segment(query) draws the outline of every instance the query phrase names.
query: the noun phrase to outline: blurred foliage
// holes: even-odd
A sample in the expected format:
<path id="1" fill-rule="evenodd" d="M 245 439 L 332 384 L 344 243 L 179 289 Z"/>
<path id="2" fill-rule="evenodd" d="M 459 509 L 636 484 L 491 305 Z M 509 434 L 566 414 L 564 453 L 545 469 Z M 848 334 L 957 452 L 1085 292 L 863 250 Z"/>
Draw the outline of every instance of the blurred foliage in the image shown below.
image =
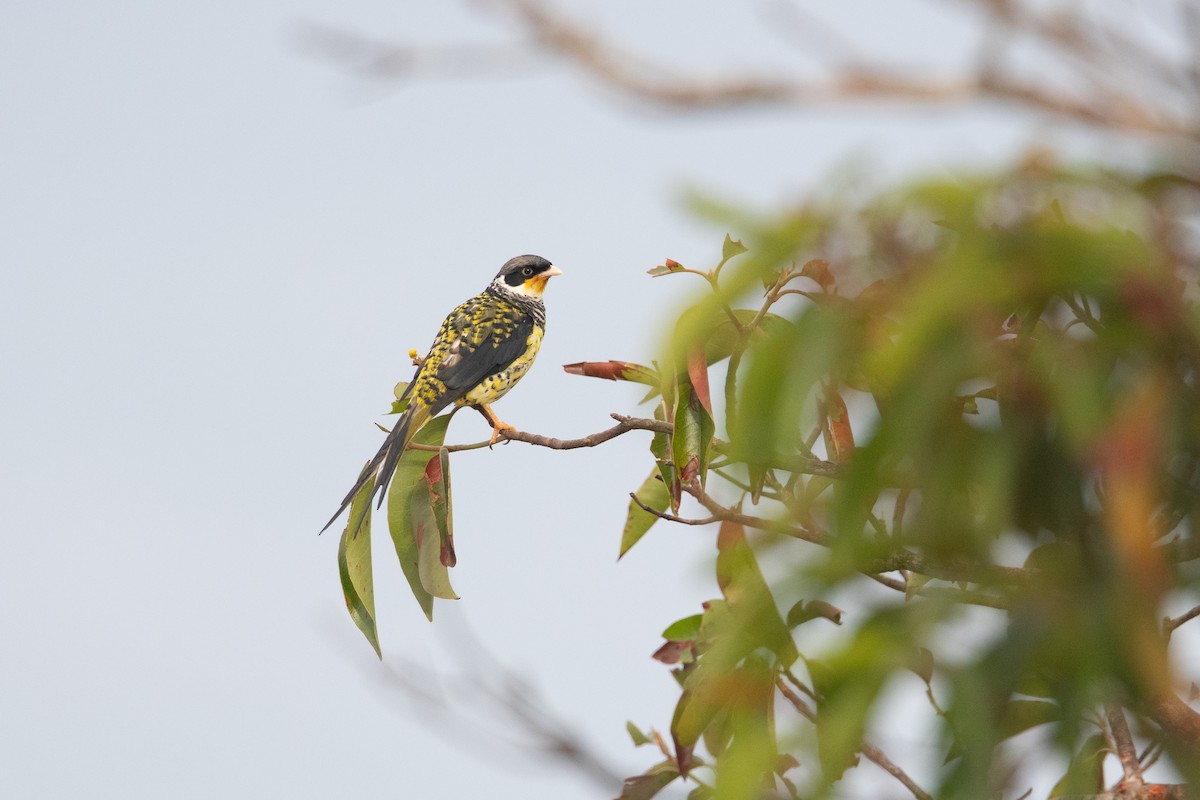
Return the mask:
<path id="1" fill-rule="evenodd" d="M 621 542 L 622 556 L 662 517 L 718 520 L 716 577 L 721 596 L 668 628 L 656 658 L 672 665 L 682 689 L 670 727 L 671 745 L 638 731 L 634 743 L 657 744 L 667 760 L 627 783 L 623 798 L 646 798 L 677 779 L 693 782 L 692 798 L 824 797 L 865 759 L 884 765 L 918 798 L 1018 797 L 1028 787 L 1013 783 L 1030 754 L 1004 744 L 1023 733 L 1037 737 L 1036 757 L 1063 767 L 1054 796 L 1093 794 L 1124 776 L 1116 755 L 1123 738 L 1105 714 L 1129 715 L 1141 749 L 1125 773 L 1159 759 L 1190 783 L 1200 781 L 1200 718 L 1183 700 L 1196 675 L 1171 671 L 1167 603 L 1200 604 L 1195 526 L 1200 448 L 1197 183 L 1169 174 L 1141 176 L 1064 170 L 1035 157 L 1005 174 L 918 184 L 865 202 L 834 199 L 769 221 L 737 219 L 743 242 L 727 238 L 715 265 L 697 269 L 671 260 L 649 271 L 658 280 L 705 280 L 704 293 L 680 318 L 658 369 L 614 361 L 635 381 L 659 384 L 649 397 L 675 433 L 655 435 L 650 476 L 637 492 Z M 881 717 L 880 700 L 897 685 L 926 698 L 928 729 L 942 736 L 933 785 L 921 787 L 869 739 L 910 722 Z"/>
<path id="2" fill-rule="evenodd" d="M 618 551 L 623 557 L 661 521 L 714 526 L 716 597 L 666 627 L 655 658 L 671 667 L 681 689 L 667 733 L 628 726 L 634 745 L 653 747 L 662 758 L 622 787 L 625 800 L 644 800 L 685 781 L 692 800 L 827 797 L 868 760 L 918 800 L 1030 796 L 1022 783 L 1032 767 L 1055 763 L 1061 776 L 1048 797 L 1083 797 L 1138 788 L 1155 761 L 1188 783 L 1160 787 L 1168 798 L 1200 783 L 1200 716 L 1188 705 L 1198 674 L 1171 667 L 1171 632 L 1200 614 L 1200 542 L 1195 531 L 1200 473 L 1200 286 L 1200 184 L 1177 175 L 1070 171 L 1033 157 L 1004 174 L 918 184 L 870 199 L 837 196 L 767 221 L 716 211 L 745 241 L 727 236 L 712 267 L 694 268 L 669 259 L 649 275 L 703 289 L 673 325 L 668 351 L 652 367 L 619 360 L 566 365 L 572 375 L 643 383 L 654 414 L 616 432 L 651 430 L 649 473 L 633 494 Z M 449 414 L 428 422 L 399 462 L 388 499 L 388 525 L 409 587 L 431 620 L 434 598 L 456 598 L 447 573 L 454 562 L 448 454 L 487 444 L 444 446 Z M 370 556 L 369 497 L 356 497 L 338 555 L 350 615 L 377 652 Z M 910 766 L 878 745 L 897 732 L 929 732 L 937 755 Z M 900 689 L 926 708 L 925 719 L 890 717 L 884 705 Z M 565 442 L 523 434 L 525 442 L 564 449 Z M 591 447 L 609 436 L 571 443 Z"/>

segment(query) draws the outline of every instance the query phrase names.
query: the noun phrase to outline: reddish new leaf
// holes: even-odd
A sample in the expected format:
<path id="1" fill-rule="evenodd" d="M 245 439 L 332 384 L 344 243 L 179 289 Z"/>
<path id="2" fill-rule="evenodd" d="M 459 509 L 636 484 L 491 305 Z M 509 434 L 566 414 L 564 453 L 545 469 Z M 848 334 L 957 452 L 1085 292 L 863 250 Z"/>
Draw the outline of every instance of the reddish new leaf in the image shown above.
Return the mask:
<path id="1" fill-rule="evenodd" d="M 809 278 L 822 287 L 823 290 L 827 290 L 834 286 L 836 281 L 830 269 L 828 261 L 821 259 L 813 259 L 804 264 L 801 269 L 801 275 Z"/>
<path id="2" fill-rule="evenodd" d="M 690 640 L 683 641 L 666 641 L 652 656 L 653 659 L 665 664 L 675 664 L 679 663 L 683 660 L 683 656 L 694 646 L 694 641 Z"/>
<path id="3" fill-rule="evenodd" d="M 827 387 L 825 393 L 825 411 L 826 415 L 825 442 L 829 460 L 836 462 L 846 462 L 853 452 L 855 445 L 848 409 L 839 392 L 834 387 Z"/>
<path id="4" fill-rule="evenodd" d="M 685 268 L 677 262 L 668 258 L 663 265 L 656 266 L 647 271 L 650 276 L 655 277 L 683 271 Z"/>
<path id="5" fill-rule="evenodd" d="M 695 346 L 689 350 L 687 358 L 687 368 L 689 379 L 696 397 L 710 417 L 714 417 L 710 395 L 708 376 L 708 365 L 705 348 L 701 346 Z"/>
<path id="6" fill-rule="evenodd" d="M 577 362 L 563 366 L 564 371 L 570 374 L 613 380 L 622 380 L 640 383 L 658 388 L 661 382 L 658 374 L 654 369 L 638 364 L 613 360 L 592 362 Z"/>

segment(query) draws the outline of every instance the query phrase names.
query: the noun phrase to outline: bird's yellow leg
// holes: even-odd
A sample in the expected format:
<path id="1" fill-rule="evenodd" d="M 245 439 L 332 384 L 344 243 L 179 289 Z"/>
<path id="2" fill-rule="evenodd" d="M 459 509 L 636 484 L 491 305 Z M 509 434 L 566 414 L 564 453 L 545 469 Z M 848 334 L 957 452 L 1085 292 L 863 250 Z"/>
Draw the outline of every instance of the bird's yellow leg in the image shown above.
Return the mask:
<path id="1" fill-rule="evenodd" d="M 474 406 L 485 418 L 492 427 L 493 431 L 489 444 L 494 444 L 499 440 L 502 431 L 516 431 L 515 427 L 500 420 L 488 405 L 484 404 Z"/>

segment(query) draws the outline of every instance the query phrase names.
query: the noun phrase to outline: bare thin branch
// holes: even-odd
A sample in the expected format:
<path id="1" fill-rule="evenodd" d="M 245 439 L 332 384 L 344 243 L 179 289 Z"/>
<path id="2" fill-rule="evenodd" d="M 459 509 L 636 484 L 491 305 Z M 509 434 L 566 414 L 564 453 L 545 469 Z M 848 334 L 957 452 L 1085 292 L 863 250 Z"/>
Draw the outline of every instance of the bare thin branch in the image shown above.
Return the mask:
<path id="1" fill-rule="evenodd" d="M 717 517 L 713 516 L 706 518 L 694 519 L 681 517 L 671 513 L 657 510 L 648 506 L 640 500 L 634 491 L 628 494 L 635 504 L 648 513 L 665 520 L 691 526 L 696 526 L 707 525 L 719 521 Z"/>
<path id="2" fill-rule="evenodd" d="M 1200 615 L 1200 605 L 1194 607 L 1178 617 L 1167 617 L 1162 621 L 1164 633 L 1168 639 L 1177 628 L 1190 621 Z"/>
<path id="3" fill-rule="evenodd" d="M 1122 767 L 1124 775 L 1120 787 L 1138 790 L 1144 783 L 1142 771 L 1137 752 L 1126 718 L 1120 706 L 1115 704 L 1108 704 L 1105 709 L 1105 714 L 1117 755 Z"/>
<path id="4" fill-rule="evenodd" d="M 879 748 L 868 741 L 864 740 L 859 747 L 860 752 L 867 758 L 900 782 L 919 800 L 933 800 L 933 796 L 926 792 L 902 769 L 888 758 Z M 813 709 L 781 677 L 776 680 L 776 687 L 788 702 L 804 717 L 815 724 L 817 720 L 817 716 Z"/>
<path id="5" fill-rule="evenodd" d="M 948 104 L 997 99 L 1091 125 L 1135 132 L 1180 135 L 1191 139 L 1199 136 L 1197 121 L 1166 105 L 1150 106 L 1147 98 L 1117 88 L 1111 82 L 1095 85 L 1095 97 L 1080 98 L 1040 82 L 1001 73 L 989 60 L 981 70 L 950 77 L 910 76 L 885 63 L 838 68 L 830 78 L 811 80 L 755 74 L 705 80 L 682 76 L 663 63 L 652 61 L 598 36 L 586 24 L 570 19 L 553 5 L 539 0 L 487 0 L 486 4 L 514 16 L 541 46 L 576 65 L 604 84 L 627 95 L 662 107 L 699 109 L 741 106 L 807 106 L 875 100 L 901 101 L 925 105 Z M 1061 48 L 1077 52 L 1083 44 L 1067 37 L 1071 24 L 1056 24 L 1053 29 L 1035 19 L 1027 24 L 1043 26 L 1045 35 L 1054 34 Z M 1099 58 L 1080 56 L 1089 68 Z M 992 5 L 1008 7 L 1013 4 L 1001 1 Z"/>
<path id="6" fill-rule="evenodd" d="M 671 424 L 663 421 L 612 414 L 612 416 L 619 423 L 611 428 L 581 438 L 564 440 L 517 430 L 506 429 L 500 432 L 500 438 L 510 441 L 516 441 L 557 450 L 565 450 L 594 447 L 630 431 L 639 430 L 670 433 L 673 429 Z M 445 447 L 450 453 L 484 448 L 491 446 L 490 442 L 486 441 Z M 419 444 L 409 444 L 412 449 L 436 451 L 440 448 Z"/>

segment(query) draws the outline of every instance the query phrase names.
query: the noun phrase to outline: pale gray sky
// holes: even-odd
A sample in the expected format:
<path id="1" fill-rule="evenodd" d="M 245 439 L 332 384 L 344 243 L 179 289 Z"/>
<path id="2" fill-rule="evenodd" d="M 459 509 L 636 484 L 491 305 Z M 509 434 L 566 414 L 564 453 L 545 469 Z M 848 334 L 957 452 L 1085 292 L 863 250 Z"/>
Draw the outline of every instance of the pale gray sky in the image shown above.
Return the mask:
<path id="1" fill-rule="evenodd" d="M 609 412 L 634 410 L 639 390 L 565 375 L 559 365 L 585 359 L 652 359 L 662 321 L 699 287 L 644 276 L 666 257 L 699 265 L 718 254 L 724 230 L 688 216 L 679 199 L 691 187 L 762 210 L 803 194 L 841 163 L 866 156 L 887 175 L 999 162 L 1031 139 L 1054 134 L 1011 112 L 899 112 L 895 108 L 670 116 L 639 110 L 557 67 L 523 79 L 430 80 L 376 85 L 297 52 L 295 28 L 307 20 L 420 42 L 498 39 L 506 27 L 460 4 L 353 2 L 7 3 L 0 11 L 0 485 L 7 530 L 0 568 L 0 795 L 8 797 L 613 797 L 577 776 L 449 724 L 431 732 L 429 712 L 389 685 L 390 670 L 429 685 L 409 664 L 447 673 L 496 672 L 469 641 L 537 687 L 550 707 L 623 774 L 646 768 L 654 754 L 630 747 L 624 721 L 667 729 L 677 692 L 666 668 L 650 659 L 663 627 L 718 592 L 709 577 L 710 534 L 660 525 L 620 565 L 614 561 L 628 497 L 649 469 L 645 436 L 634 434 L 595 450 L 561 454 L 516 444 L 453 459 L 459 603 L 439 603 L 431 626 L 407 592 L 381 524 L 375 554 L 382 666 L 345 613 L 335 563 L 337 535 L 315 535 L 372 452 L 393 382 L 409 377 L 408 348 L 424 350 L 448 309 L 483 287 L 507 257 L 535 251 L 565 270 L 548 288 L 548 333 L 536 368 L 497 409 L 517 427 L 564 438 L 607 428 Z M 615 34 L 693 64 L 744 64 L 796 55 L 728 3 L 619 3 L 590 12 Z M 963 46 L 944 4 L 819 3 L 870 42 L 913 41 L 912 54 Z M 487 432 L 478 417 L 462 414 L 449 438 L 472 442 Z M 478 708 L 471 680 L 457 677 L 439 690 Z"/>

